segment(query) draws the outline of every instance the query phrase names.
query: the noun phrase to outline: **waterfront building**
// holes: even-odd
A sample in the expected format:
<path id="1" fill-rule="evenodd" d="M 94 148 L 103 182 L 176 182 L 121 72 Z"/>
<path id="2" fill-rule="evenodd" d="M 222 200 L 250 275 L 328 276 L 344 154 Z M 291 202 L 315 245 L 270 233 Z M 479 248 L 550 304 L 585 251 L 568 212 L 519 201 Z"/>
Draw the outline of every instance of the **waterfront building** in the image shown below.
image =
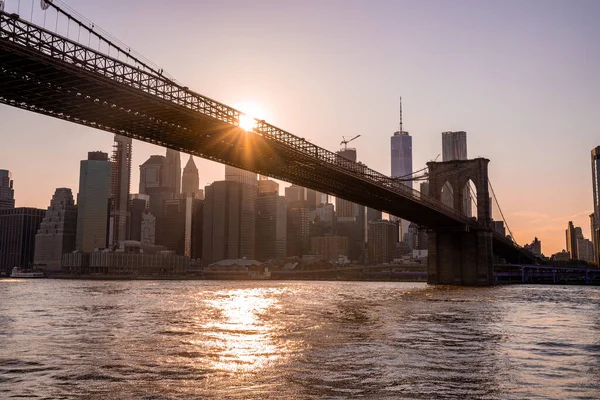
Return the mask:
<path id="1" fill-rule="evenodd" d="M 11 171 L 7 170 L 0 169 L 0 209 L 14 208 L 15 204 L 13 183 Z"/>
<path id="2" fill-rule="evenodd" d="M 205 194 L 203 218 L 202 257 L 204 266 L 225 259 L 232 259 L 243 258 L 254 259 L 256 211 L 256 184 L 250 184 L 229 180 L 215 182 L 205 188 Z"/>
<path id="3" fill-rule="evenodd" d="M 397 231 L 398 233 L 397 224 L 391 221 L 383 220 L 373 221 L 368 223 L 368 240 L 369 262 L 373 264 L 390 263 L 395 257 L 396 253 Z"/>
<path id="4" fill-rule="evenodd" d="M 81 161 L 78 199 L 77 204 L 77 218 L 76 249 L 85 252 L 89 252 L 107 247 L 109 212 L 109 203 L 111 184 L 111 164 L 108 159 L 108 154 L 99 151 L 88 153 L 88 159 Z"/>
<path id="5" fill-rule="evenodd" d="M 182 193 L 183 197 L 190 197 L 202 200 L 204 198 L 204 194 L 203 190 L 199 188 L 199 172 L 194 162 L 192 155 L 190 155 L 189 159 L 186 165 L 183 170 L 182 185 Z"/>
<path id="6" fill-rule="evenodd" d="M 169 276 L 179 276 L 184 275 L 189 265 L 189 259 L 181 255 L 177 255 L 170 251 L 160 250 L 145 247 L 138 241 L 124 241 L 120 250 L 97 250 L 89 254 L 80 252 L 68 253 L 63 256 L 63 269 L 73 274 L 90 274 L 105 275 L 113 277 L 129 277 L 144 276 L 148 277 Z"/>
<path id="7" fill-rule="evenodd" d="M 67 188 L 57 188 L 53 196 L 35 237 L 35 241 L 34 264 L 42 268 L 52 270 L 60 270 L 61 266 L 62 255 L 75 250 L 77 219 L 77 211 L 71 189 Z"/>
<path id="8" fill-rule="evenodd" d="M 591 236 L 594 248 L 594 261 L 600 264 L 600 145 L 591 150 L 592 175 L 593 203 L 593 213 L 591 217 L 592 232 L 592 236 Z"/>
<path id="9" fill-rule="evenodd" d="M 339 256 L 348 256 L 348 248 L 349 246 L 347 237 L 335 236 L 330 236 L 326 237 L 312 237 L 310 240 L 310 250 L 311 254 L 321 255 L 324 261 L 334 261 L 339 259 Z"/>
<path id="10" fill-rule="evenodd" d="M 111 207 L 110 218 L 109 241 L 110 246 L 116 247 L 127 238 L 127 227 L 131 171 L 132 143 L 132 138 L 115 135 L 113 149 L 112 161 L 111 194 Z"/>
<path id="11" fill-rule="evenodd" d="M 0 271 L 9 275 L 14 267 L 27 268 L 33 266 L 35 243 L 35 237 L 42 221 L 46 213 L 46 210 L 24 207 L 12 208 L 0 209 Z"/>
<path id="12" fill-rule="evenodd" d="M 259 192 L 257 200 L 256 235 L 256 260 L 263 261 L 286 258 L 287 244 L 287 219 L 286 198 L 283 196 L 279 196 L 278 186 L 276 182 L 269 180 L 259 180 Z M 270 188 L 268 192 L 266 188 Z M 274 184 L 267 184 L 271 182 Z"/>

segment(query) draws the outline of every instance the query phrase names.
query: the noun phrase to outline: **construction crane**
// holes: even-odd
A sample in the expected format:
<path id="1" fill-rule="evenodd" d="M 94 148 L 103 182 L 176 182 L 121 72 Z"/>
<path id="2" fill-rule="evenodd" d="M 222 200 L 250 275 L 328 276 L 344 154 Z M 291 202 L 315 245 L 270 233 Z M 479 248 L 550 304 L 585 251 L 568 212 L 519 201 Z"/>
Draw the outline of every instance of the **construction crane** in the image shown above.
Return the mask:
<path id="1" fill-rule="evenodd" d="M 345 139 L 345 136 L 343 136 L 343 139 L 340 145 L 344 145 L 344 150 L 347 150 L 347 144 L 361 136 L 360 134 L 348 140 Z"/>

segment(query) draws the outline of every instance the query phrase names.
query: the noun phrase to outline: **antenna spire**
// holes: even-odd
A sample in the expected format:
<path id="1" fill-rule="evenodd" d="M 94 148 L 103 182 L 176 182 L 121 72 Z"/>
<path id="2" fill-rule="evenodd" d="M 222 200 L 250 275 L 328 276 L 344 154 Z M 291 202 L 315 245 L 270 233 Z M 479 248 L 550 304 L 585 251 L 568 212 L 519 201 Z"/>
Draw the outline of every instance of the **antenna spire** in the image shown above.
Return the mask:
<path id="1" fill-rule="evenodd" d="M 399 113 L 399 124 L 400 134 L 402 134 L 403 130 L 402 113 L 402 98 L 400 95 Z"/>

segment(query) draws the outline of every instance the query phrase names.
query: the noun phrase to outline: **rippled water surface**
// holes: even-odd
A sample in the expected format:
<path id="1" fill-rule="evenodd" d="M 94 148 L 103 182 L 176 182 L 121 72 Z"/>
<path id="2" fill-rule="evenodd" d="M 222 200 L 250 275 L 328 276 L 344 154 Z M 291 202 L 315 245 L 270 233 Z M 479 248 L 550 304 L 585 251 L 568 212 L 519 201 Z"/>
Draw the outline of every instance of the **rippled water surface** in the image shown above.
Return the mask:
<path id="1" fill-rule="evenodd" d="M 38 280 L 0 280 L 0 398 L 165 399 L 211 398 L 228 399 L 347 398 L 390 399 L 480 398 L 495 399 L 600 398 L 600 288 L 576 286 L 511 286 L 487 288 L 446 288 L 407 283 L 324 282 L 146 281 L 120 282 Z"/>

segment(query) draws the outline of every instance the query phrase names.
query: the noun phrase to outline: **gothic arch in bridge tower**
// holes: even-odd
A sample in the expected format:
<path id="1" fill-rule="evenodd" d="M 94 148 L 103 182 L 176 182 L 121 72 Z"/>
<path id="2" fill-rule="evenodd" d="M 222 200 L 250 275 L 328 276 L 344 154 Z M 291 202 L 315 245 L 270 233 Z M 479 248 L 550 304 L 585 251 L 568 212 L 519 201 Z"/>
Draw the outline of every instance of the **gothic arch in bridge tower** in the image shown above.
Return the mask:
<path id="1" fill-rule="evenodd" d="M 451 183 L 447 180 L 446 181 L 442 186 L 441 190 L 440 199 L 442 203 L 449 207 L 454 208 L 454 189 Z"/>
<path id="2" fill-rule="evenodd" d="M 470 178 L 462 189 L 463 191 L 463 197 L 461 209 L 461 212 L 468 217 L 477 217 L 474 212 L 476 209 L 477 190 L 473 182 Z"/>

